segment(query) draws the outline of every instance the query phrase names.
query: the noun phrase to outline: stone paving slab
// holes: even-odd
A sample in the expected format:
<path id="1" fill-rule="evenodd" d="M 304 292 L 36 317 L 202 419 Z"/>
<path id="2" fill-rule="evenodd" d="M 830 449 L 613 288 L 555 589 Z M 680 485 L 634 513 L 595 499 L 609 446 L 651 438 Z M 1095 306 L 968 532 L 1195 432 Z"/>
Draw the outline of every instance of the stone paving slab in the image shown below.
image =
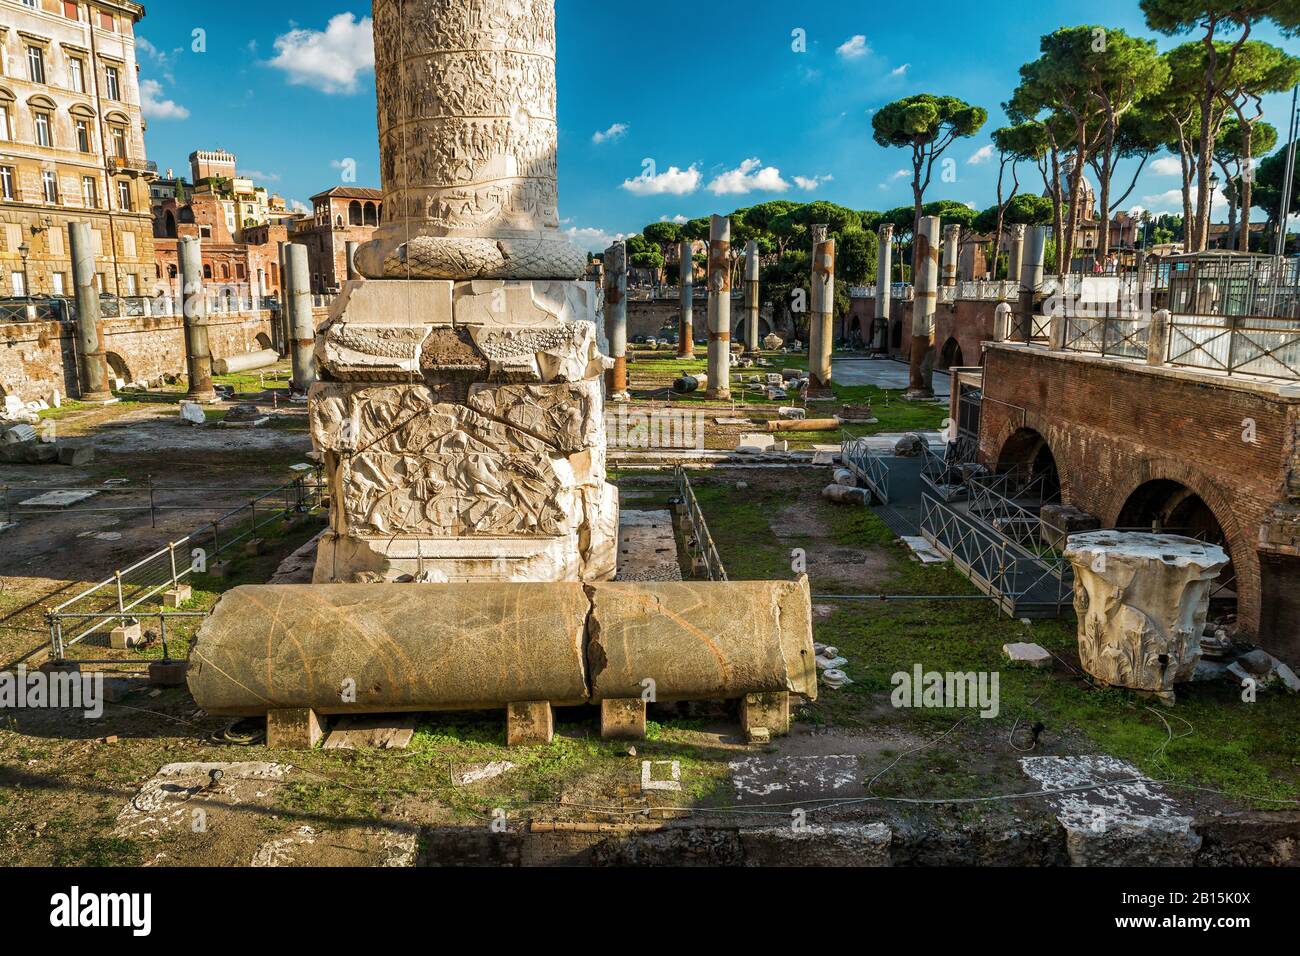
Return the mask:
<path id="1" fill-rule="evenodd" d="M 682 581 L 671 512 L 665 510 L 635 510 L 625 509 L 620 511 L 617 581 Z"/>

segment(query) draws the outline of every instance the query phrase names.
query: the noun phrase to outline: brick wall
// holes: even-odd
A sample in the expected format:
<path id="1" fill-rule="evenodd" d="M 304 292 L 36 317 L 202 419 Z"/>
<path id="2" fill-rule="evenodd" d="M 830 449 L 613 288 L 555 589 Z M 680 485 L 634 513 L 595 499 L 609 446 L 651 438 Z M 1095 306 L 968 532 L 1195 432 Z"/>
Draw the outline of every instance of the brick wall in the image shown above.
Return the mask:
<path id="1" fill-rule="evenodd" d="M 1225 533 L 1238 581 L 1239 619 L 1245 630 L 1276 654 L 1295 660 L 1300 656 L 1300 618 L 1287 611 L 1283 596 L 1300 588 L 1300 558 L 1271 554 L 1266 584 L 1261 581 L 1260 533 L 1275 504 L 1285 501 L 1296 452 L 1296 431 L 1300 416 L 1300 396 L 1286 396 L 1246 380 L 1215 380 L 1122 361 L 1079 358 L 1042 349 L 998 344 L 986 349 L 979 453 L 981 461 L 994 467 L 1007 440 L 1020 428 L 1032 428 L 1047 440 L 1061 477 L 1063 499 L 1114 526 L 1130 496 L 1147 481 L 1172 479 L 1194 491 L 1210 508 Z M 1243 441 L 1244 421 L 1254 421 L 1255 443 Z"/>
<path id="2" fill-rule="evenodd" d="M 960 347 L 960 360 L 951 363 L 963 367 L 975 367 L 983 364 L 984 343 L 995 339 L 994 311 L 998 303 L 994 301 L 962 299 L 950 304 L 938 304 L 935 320 L 936 367 L 947 368 L 951 365 L 945 358 L 956 353 L 945 352 L 951 342 Z M 886 340 L 891 354 L 905 362 L 910 356 L 911 342 L 912 302 L 892 299 L 890 313 L 891 328 Z M 864 341 L 871 342 L 875 319 L 875 298 L 853 299 L 853 317 L 858 317 L 862 325 Z M 894 338 L 896 325 L 898 338 Z"/>

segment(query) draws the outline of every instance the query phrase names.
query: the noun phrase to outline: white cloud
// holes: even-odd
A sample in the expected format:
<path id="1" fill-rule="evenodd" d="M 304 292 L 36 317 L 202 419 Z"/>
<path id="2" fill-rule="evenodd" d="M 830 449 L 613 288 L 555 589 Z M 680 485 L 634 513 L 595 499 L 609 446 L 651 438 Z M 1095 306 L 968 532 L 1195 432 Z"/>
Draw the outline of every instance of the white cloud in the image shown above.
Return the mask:
<path id="1" fill-rule="evenodd" d="M 994 157 L 994 147 L 990 144 L 982 147 L 973 154 L 967 159 L 967 163 L 971 165 L 980 165 L 988 162 Z"/>
<path id="2" fill-rule="evenodd" d="M 310 214 L 314 211 L 310 206 L 300 200 L 295 199 L 287 200 L 287 206 L 290 211 L 296 214 Z"/>
<path id="3" fill-rule="evenodd" d="M 910 68 L 910 63 L 906 63 L 890 71 L 890 75 L 894 77 L 902 77 L 907 73 Z"/>
<path id="4" fill-rule="evenodd" d="M 686 171 L 672 165 L 666 172 L 654 174 L 652 165 L 646 168 L 639 177 L 623 181 L 622 188 L 636 195 L 642 196 L 657 195 L 687 195 L 696 191 L 699 187 L 702 177 L 700 171 L 693 164 Z"/>
<path id="5" fill-rule="evenodd" d="M 627 124 L 619 122 L 612 124 L 607 130 L 595 132 L 592 137 L 592 142 L 598 145 L 605 142 L 618 140 L 624 136 L 629 128 Z"/>
<path id="6" fill-rule="evenodd" d="M 239 175 L 257 182 L 278 182 L 281 178 L 280 174 L 276 173 L 270 173 L 258 170 L 241 170 Z"/>
<path id="7" fill-rule="evenodd" d="M 800 176 L 794 176 L 794 182 L 799 188 L 806 191 L 814 191 L 822 184 L 833 181 L 833 175 L 828 174 L 823 176 L 804 177 Z"/>
<path id="8" fill-rule="evenodd" d="M 180 48 L 174 49 L 169 53 L 163 51 L 156 47 L 146 38 L 139 35 L 136 40 L 136 49 L 138 54 L 143 54 L 145 59 L 151 64 L 168 83 L 175 83 L 173 68 L 177 55 L 183 52 Z"/>
<path id="9" fill-rule="evenodd" d="M 309 86 L 327 94 L 356 92 L 358 74 L 374 68 L 372 21 L 368 17 L 357 20 L 353 13 L 345 12 L 331 17 L 324 31 L 296 28 L 276 38 L 274 44 L 277 54 L 268 64 L 284 72 L 290 84 Z"/>
<path id="10" fill-rule="evenodd" d="M 871 52 L 865 36 L 860 34 L 853 36 L 838 47 L 836 53 L 844 59 L 858 59 L 864 57 Z"/>
<path id="11" fill-rule="evenodd" d="M 1164 176 L 1182 176 L 1182 166 L 1180 158 L 1176 156 L 1163 156 L 1153 161 L 1150 165 L 1150 169 L 1154 174 Z"/>
<path id="12" fill-rule="evenodd" d="M 884 190 L 888 190 L 892 184 L 899 180 L 911 177 L 913 173 L 906 169 L 899 169 L 894 172 L 883 182 L 879 183 L 879 189 Z"/>
<path id="13" fill-rule="evenodd" d="M 1182 189 L 1171 189 L 1162 193 L 1143 196 L 1142 200 L 1153 215 L 1167 214 L 1182 215 Z M 1221 192 L 1217 190 L 1213 192 L 1211 208 L 1211 216 L 1227 214 L 1227 204 Z M 1195 203 L 1195 188 L 1192 192 L 1193 206 Z"/>
<path id="14" fill-rule="evenodd" d="M 660 222 L 672 222 L 680 225 L 688 222 L 689 218 L 681 214 L 677 214 L 677 215 L 670 217 L 666 215 L 660 217 Z"/>
<path id="15" fill-rule="evenodd" d="M 614 241 L 626 238 L 627 234 L 620 233 L 612 234 L 602 229 L 589 227 L 585 228 L 571 227 L 564 232 L 575 245 L 587 251 L 597 253 L 604 252 Z"/>
<path id="16" fill-rule="evenodd" d="M 727 195 L 742 194 L 754 191 L 783 192 L 790 188 L 790 184 L 782 177 L 778 168 L 769 166 L 764 168 L 758 158 L 750 158 L 745 160 L 735 169 L 722 172 L 710 182 L 707 188 L 716 195 Z"/>
<path id="17" fill-rule="evenodd" d="M 171 119 L 184 120 L 190 116 L 190 112 L 187 108 L 164 96 L 161 84 L 157 80 L 145 79 L 140 82 L 141 106 L 143 115 L 150 119 L 166 120 Z"/>

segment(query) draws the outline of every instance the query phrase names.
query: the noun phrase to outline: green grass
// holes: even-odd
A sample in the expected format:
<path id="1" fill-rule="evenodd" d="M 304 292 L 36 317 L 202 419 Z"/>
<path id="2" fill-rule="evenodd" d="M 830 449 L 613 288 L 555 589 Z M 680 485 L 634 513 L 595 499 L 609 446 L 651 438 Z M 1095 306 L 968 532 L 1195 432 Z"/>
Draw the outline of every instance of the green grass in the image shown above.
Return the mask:
<path id="1" fill-rule="evenodd" d="M 834 602 L 834 614 L 816 625 L 816 640 L 837 646 L 849 662 L 844 668 L 855 683 L 821 695 L 813 710 L 818 721 L 844 726 L 872 726 L 884 719 L 905 721 L 910 731 L 932 735 L 946 731 L 956 720 L 951 710 L 904 710 L 880 717 L 880 707 L 894 687 L 890 677 L 919 663 L 925 670 L 999 673 L 1000 713 L 995 719 L 976 719 L 977 727 L 965 729 L 1006 739 L 1018 717 L 1021 731 L 1036 720 L 1045 723 L 1047 736 L 1083 742 L 1083 752 L 1101 751 L 1129 761 L 1154 778 L 1226 791 L 1241 798 L 1300 799 L 1300 708 L 1282 691 L 1262 692 L 1255 704 L 1242 703 L 1239 692 L 1227 683 L 1179 685 L 1177 706 L 1162 709 L 1141 695 L 1121 689 L 1100 689 L 1060 662 L 1051 673 L 1007 663 L 1001 649 L 1003 644 L 1022 640 L 1039 643 L 1067 662 L 1076 662 L 1077 640 L 1074 618 L 1023 623 L 1005 616 L 988 601 Z M 811 500 L 806 479 L 792 478 L 790 489 L 737 489 L 729 482 L 696 483 L 695 492 L 731 579 L 791 578 L 789 549 L 833 546 L 882 550 L 889 560 L 890 574 L 882 586 L 894 595 L 977 594 L 971 583 L 949 565 L 924 566 L 912 560 L 874 513 Z M 777 537 L 768 521 L 796 500 L 807 503 L 829 530 L 828 537 Z M 1159 716 L 1148 708 L 1156 708 L 1173 727 L 1174 741 Z M 837 589 L 814 581 L 815 590 L 826 593 Z M 1259 807 L 1278 807 L 1261 799 Z"/>

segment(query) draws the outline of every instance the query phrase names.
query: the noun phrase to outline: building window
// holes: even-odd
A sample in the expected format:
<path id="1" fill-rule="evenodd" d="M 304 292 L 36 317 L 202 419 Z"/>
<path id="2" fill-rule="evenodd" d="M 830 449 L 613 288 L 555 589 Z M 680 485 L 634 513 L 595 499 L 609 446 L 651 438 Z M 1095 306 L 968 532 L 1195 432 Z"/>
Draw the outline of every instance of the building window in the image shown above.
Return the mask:
<path id="1" fill-rule="evenodd" d="M 88 124 L 85 120 L 75 120 L 75 126 L 78 151 L 88 153 L 92 151 L 91 136 Z"/>
<path id="2" fill-rule="evenodd" d="M 82 181 L 83 183 L 83 203 L 86 208 L 94 209 L 98 207 L 98 196 L 97 179 L 93 176 L 85 176 Z"/>
<path id="3" fill-rule="evenodd" d="M 42 178 L 44 198 L 47 203 L 58 203 L 59 198 L 57 173 L 54 171 L 43 171 Z"/>
<path id="4" fill-rule="evenodd" d="M 136 296 L 138 287 L 136 274 L 125 274 L 126 290 L 126 294 L 129 296 Z"/>
<path id="5" fill-rule="evenodd" d="M 118 126 L 111 128 L 111 135 L 113 147 L 113 155 L 120 159 L 124 159 L 127 157 L 126 136 L 125 128 Z"/>
<path id="6" fill-rule="evenodd" d="M 0 198 L 7 200 L 15 200 L 15 194 L 14 187 L 15 185 L 15 172 L 13 167 L 7 166 L 0 166 Z"/>
<path id="7" fill-rule="evenodd" d="M 0 106 L 0 139 L 8 141 L 12 138 L 12 130 L 8 107 L 4 106 Z"/>
<path id="8" fill-rule="evenodd" d="M 112 14 L 101 10 L 99 14 L 100 22 L 100 27 L 105 30 L 111 32 L 116 32 L 116 23 Z"/>
<path id="9" fill-rule="evenodd" d="M 29 79 L 34 83 L 45 84 L 45 73 L 44 52 L 39 46 L 27 46 L 29 73 Z"/>
<path id="10" fill-rule="evenodd" d="M 69 58 L 69 72 L 71 89 L 77 92 L 85 93 L 86 91 L 83 61 L 77 58 Z"/>
<path id="11" fill-rule="evenodd" d="M 105 291 L 106 286 L 104 273 L 96 273 L 94 282 L 97 292 L 101 294 Z"/>
<path id="12" fill-rule="evenodd" d="M 66 18 L 74 20 L 79 20 L 79 9 L 77 0 L 63 0 L 63 10 Z"/>
<path id="13" fill-rule="evenodd" d="M 13 271 L 11 274 L 11 280 L 12 294 L 16 296 L 22 296 L 26 294 L 24 274 L 20 271 Z"/>
<path id="14" fill-rule="evenodd" d="M 122 180 L 117 182 L 118 192 L 118 205 L 120 210 L 130 211 L 132 208 L 132 202 L 130 184 L 128 181 Z"/>
<path id="15" fill-rule="evenodd" d="M 106 94 L 109 99 L 116 100 L 121 100 L 120 92 L 119 75 L 118 68 L 110 66 L 105 66 L 106 90 Z"/>
<path id="16" fill-rule="evenodd" d="M 61 295 L 65 294 L 64 275 L 62 272 L 54 272 L 52 275 L 52 290 L 54 295 Z"/>
<path id="17" fill-rule="evenodd" d="M 50 113 L 42 111 L 36 111 L 34 115 L 35 121 L 36 144 L 47 148 L 53 145 L 52 136 L 52 118 Z"/>

